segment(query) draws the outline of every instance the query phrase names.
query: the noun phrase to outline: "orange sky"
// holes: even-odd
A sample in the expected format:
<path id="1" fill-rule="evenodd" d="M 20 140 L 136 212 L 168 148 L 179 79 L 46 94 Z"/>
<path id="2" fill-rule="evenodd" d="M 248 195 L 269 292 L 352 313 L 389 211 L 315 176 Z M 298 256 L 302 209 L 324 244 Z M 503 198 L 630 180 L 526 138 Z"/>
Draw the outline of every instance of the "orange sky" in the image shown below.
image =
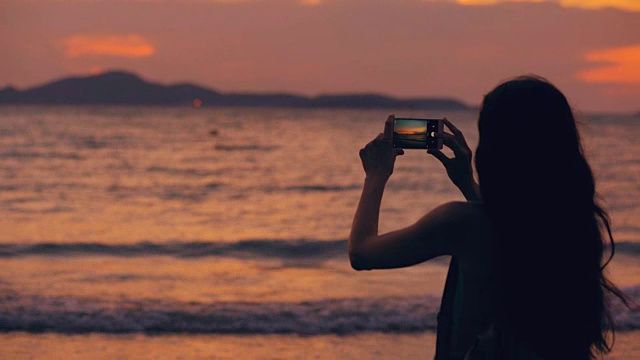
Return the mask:
<path id="1" fill-rule="evenodd" d="M 20 0 L 0 0 L 0 49 L 0 88 L 10 84 L 23 88 L 73 74 L 86 74 L 114 68 L 136 72 L 146 79 L 165 83 L 187 81 L 225 91 L 286 91 L 307 94 L 355 92 L 375 92 L 398 96 L 452 96 L 472 104 L 479 103 L 483 95 L 501 80 L 524 73 L 536 73 L 548 78 L 564 91 L 574 106 L 582 111 L 640 111 L 640 0 L 379 0 Z"/>
<path id="2" fill-rule="evenodd" d="M 609 49 L 599 50 L 588 53 L 586 59 L 590 61 L 603 64 L 601 66 L 579 72 L 579 78 L 588 83 L 623 84 L 636 84 L 640 83 L 640 45 L 634 46 L 622 47 Z"/>

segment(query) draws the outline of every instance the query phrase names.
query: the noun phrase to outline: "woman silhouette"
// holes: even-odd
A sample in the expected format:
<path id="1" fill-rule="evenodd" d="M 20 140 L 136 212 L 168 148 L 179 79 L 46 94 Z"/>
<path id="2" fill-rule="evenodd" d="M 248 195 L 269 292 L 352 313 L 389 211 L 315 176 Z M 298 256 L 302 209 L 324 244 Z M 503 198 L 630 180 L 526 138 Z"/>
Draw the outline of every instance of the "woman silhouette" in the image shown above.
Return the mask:
<path id="1" fill-rule="evenodd" d="M 563 94 L 546 80 L 536 77 L 520 77 L 500 85 L 484 98 L 478 121 L 479 141 L 475 158 L 479 184 L 474 181 L 471 165 L 472 154 L 461 132 L 446 119 L 445 124 L 451 132 L 442 134 L 444 144 L 453 150 L 454 158 L 449 158 L 440 151 L 428 151 L 443 163 L 451 180 L 462 192 L 468 201 L 447 203 L 436 208 L 409 227 L 384 234 L 378 234 L 379 209 L 384 188 L 393 171 L 396 156 L 403 154 L 402 150 L 392 148 L 393 115 L 386 120 L 385 131 L 361 150 L 360 155 L 366 175 L 363 191 L 354 219 L 349 240 L 349 256 L 354 270 L 395 268 L 413 265 L 441 255 L 451 255 L 452 259 L 439 320 L 436 359 L 590 359 L 610 351 L 607 335 L 614 332 L 607 302 L 613 294 L 626 302 L 623 295 L 605 276 L 603 271 L 613 255 L 613 243 L 607 214 L 596 202 L 594 178 L 582 150 L 572 110 Z M 603 262 L 604 236 L 611 242 L 611 256 Z"/>

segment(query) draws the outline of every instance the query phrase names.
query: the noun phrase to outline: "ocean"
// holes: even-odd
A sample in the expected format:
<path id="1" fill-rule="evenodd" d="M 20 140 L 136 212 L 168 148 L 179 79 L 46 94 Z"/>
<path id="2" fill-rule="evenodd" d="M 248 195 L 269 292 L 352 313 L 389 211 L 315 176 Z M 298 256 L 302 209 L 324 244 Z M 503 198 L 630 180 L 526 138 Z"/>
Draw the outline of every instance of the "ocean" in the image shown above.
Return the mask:
<path id="1" fill-rule="evenodd" d="M 407 269 L 361 272 L 352 271 L 347 258 L 346 241 L 364 177 L 357 151 L 381 131 L 389 111 L 238 108 L 85 107 L 0 107 L 0 343 L 2 359 L 142 359 L 241 359 L 399 359 L 432 358 L 435 347 L 435 320 L 449 259 L 444 257 Z M 638 302 L 640 295 L 640 118 L 627 115 L 577 114 L 585 149 L 596 177 L 598 192 L 612 219 L 617 254 L 608 270 L 612 280 Z M 410 224 L 441 203 L 463 199 L 437 160 L 421 150 L 409 150 L 399 159 L 382 201 L 380 231 L 388 231 Z M 607 359 L 640 359 L 640 314 L 613 303 L 618 330 L 614 350 Z M 472 149 L 477 144 L 476 111 L 398 111 L 396 116 L 435 118 L 447 117 L 463 131 Z M 531 131 L 540 131 L 540 124 L 532 124 Z"/>

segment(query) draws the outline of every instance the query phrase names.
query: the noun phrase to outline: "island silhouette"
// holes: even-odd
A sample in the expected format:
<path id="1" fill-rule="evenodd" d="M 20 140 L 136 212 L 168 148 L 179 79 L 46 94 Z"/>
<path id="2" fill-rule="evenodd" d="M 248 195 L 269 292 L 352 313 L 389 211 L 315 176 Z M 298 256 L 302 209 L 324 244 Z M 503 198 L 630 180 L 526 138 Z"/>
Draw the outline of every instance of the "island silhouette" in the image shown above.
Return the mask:
<path id="1" fill-rule="evenodd" d="M 0 105 L 133 105 L 156 106 L 240 106 L 273 107 L 324 108 L 368 108 L 466 110 L 471 108 L 462 102 L 451 98 L 398 98 L 372 93 L 323 95 L 311 97 L 289 93 L 253 93 L 247 92 L 225 93 L 188 83 L 182 83 L 167 85 L 147 81 L 133 73 L 121 71 L 111 71 L 96 75 L 68 77 L 24 90 L 19 90 L 10 86 L 0 90 Z"/>

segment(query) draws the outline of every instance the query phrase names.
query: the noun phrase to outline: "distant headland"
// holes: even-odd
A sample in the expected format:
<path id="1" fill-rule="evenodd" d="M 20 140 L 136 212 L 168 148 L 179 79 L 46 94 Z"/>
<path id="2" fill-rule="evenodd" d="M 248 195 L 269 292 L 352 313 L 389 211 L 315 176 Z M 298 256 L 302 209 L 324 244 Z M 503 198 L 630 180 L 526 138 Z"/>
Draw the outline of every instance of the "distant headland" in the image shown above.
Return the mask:
<path id="1" fill-rule="evenodd" d="M 24 90 L 18 90 L 12 87 L 0 89 L 0 105 L 133 105 L 156 106 L 193 106 L 197 107 L 234 106 L 316 108 L 361 108 L 467 110 L 469 106 L 455 99 L 447 98 L 396 98 L 372 93 L 323 95 L 311 97 L 288 93 L 224 93 L 187 83 L 164 85 L 147 81 L 134 74 L 121 71 L 114 71 L 95 75 L 80 77 L 68 77 Z"/>

